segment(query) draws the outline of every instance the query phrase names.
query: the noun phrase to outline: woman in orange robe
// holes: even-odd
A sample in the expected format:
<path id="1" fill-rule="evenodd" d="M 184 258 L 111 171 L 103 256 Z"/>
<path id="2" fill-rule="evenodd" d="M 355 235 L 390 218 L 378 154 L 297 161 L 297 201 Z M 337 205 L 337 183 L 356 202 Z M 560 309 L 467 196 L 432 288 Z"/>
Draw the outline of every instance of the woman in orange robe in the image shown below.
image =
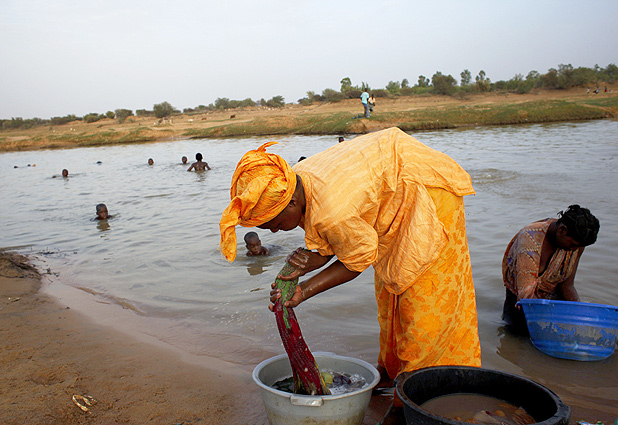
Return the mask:
<path id="1" fill-rule="evenodd" d="M 222 237 L 221 250 L 228 259 L 233 260 L 236 246 L 234 225 L 255 226 L 275 232 L 300 227 L 304 229 L 306 246 L 311 252 L 296 250 L 288 260 L 298 271 L 285 278 L 290 280 L 326 265 L 334 255 L 338 259 L 299 286 L 295 295 L 285 306 L 294 307 L 316 294 L 351 280 L 371 265 L 375 271 L 375 285 L 380 333 L 379 368 L 392 379 L 403 372 L 434 365 L 462 365 L 481 366 L 475 298 L 466 236 L 463 196 L 474 193 L 468 174 L 451 158 L 424 145 L 395 127 L 345 141 L 300 162 L 292 169 L 276 155 L 265 152 L 265 146 L 246 154 L 239 163 L 232 181 L 231 202 L 224 212 L 220 224 Z M 273 290 L 271 301 L 281 296 Z M 276 188 L 270 189 L 268 181 L 274 181 Z"/>

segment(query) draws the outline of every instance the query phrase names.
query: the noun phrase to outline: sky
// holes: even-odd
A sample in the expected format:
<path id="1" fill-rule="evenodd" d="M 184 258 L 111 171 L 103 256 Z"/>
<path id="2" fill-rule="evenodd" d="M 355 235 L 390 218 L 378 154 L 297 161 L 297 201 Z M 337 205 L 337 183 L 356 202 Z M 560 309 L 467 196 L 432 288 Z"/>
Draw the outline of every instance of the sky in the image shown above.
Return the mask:
<path id="1" fill-rule="evenodd" d="M 475 77 L 482 69 L 492 81 L 507 80 L 533 70 L 544 73 L 560 64 L 589 67 L 618 64 L 618 1 L 614 0 L 467 0 L 439 0 L 427 1 L 403 0 L 195 0 L 105 0 L 0 0 L 0 118 L 48 118 L 73 114 L 78 116 L 118 109 L 152 109 L 153 105 L 166 101 L 179 110 L 214 103 L 217 98 L 267 100 L 280 94 L 289 103 L 295 103 L 309 91 L 320 93 L 327 88 L 339 90 L 342 78 L 349 77 L 354 85 L 368 84 L 372 88 L 383 88 L 390 82 L 406 79 L 414 86 L 420 74 L 430 78 L 437 70 L 460 81 L 460 73 L 467 68 Z"/>

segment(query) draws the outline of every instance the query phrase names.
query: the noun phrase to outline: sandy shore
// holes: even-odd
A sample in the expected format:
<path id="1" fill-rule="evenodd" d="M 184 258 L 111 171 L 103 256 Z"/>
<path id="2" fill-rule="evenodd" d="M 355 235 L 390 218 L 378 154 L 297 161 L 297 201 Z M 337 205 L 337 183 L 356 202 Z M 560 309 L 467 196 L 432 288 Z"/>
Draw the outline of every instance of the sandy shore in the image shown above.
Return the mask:
<path id="1" fill-rule="evenodd" d="M 176 353 L 138 341 L 127 335 L 95 323 L 40 291 L 40 276 L 21 256 L 5 253 L 0 256 L 0 363 L 4 372 L 0 375 L 0 424 L 141 424 L 145 423 L 166 424 L 220 423 L 259 424 L 266 422 L 261 402 L 253 392 L 243 391 L 252 378 L 243 371 L 235 370 L 234 365 L 222 365 L 221 361 L 213 361 L 213 368 L 184 363 Z M 93 396 L 97 402 L 89 407 L 79 396 Z M 90 411 L 84 412 L 72 401 L 74 397 Z"/>
<path id="2" fill-rule="evenodd" d="M 0 423 L 4 425 L 41 424 L 49 425 L 95 424 L 268 424 L 257 386 L 252 382 L 250 369 L 216 359 L 202 358 L 198 364 L 188 362 L 173 350 L 147 343 L 131 335 L 96 322 L 41 291 L 41 277 L 24 256 L 0 252 L 0 360 L 3 372 L 0 376 Z M 390 399 L 375 395 L 366 416 L 364 424 L 375 424 L 382 420 L 390 405 Z M 83 399 L 91 396 L 96 402 L 89 407 Z M 75 402 L 73 398 L 89 411 L 84 411 Z M 384 423 L 402 423 L 387 419 Z"/>

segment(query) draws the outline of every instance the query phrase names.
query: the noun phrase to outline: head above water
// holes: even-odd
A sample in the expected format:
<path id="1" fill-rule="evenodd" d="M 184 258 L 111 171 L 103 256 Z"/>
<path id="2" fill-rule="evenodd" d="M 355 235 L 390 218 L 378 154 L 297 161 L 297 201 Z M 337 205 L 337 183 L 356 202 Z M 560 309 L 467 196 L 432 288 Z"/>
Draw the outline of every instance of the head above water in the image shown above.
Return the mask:
<path id="1" fill-rule="evenodd" d="M 195 155 L 197 161 L 201 161 L 203 158 L 202 154 L 200 153 L 196 153 L 196 157 Z"/>
<path id="2" fill-rule="evenodd" d="M 251 254 L 256 255 L 260 254 L 262 247 L 260 238 L 256 232 L 248 232 L 244 237 L 244 242 L 245 240 L 246 247 Z"/>
<path id="3" fill-rule="evenodd" d="M 259 237 L 257 233 L 252 231 L 253 232 L 248 232 L 244 237 L 245 244 L 246 243 L 252 243 L 261 242 Z"/>
<path id="4" fill-rule="evenodd" d="M 188 158 L 186 156 L 182 156 L 181 160 L 183 164 L 186 164 L 188 162 Z"/>
<path id="5" fill-rule="evenodd" d="M 105 204 L 101 203 L 96 206 L 96 211 L 97 219 L 106 219 L 109 217 L 108 210 Z"/>
<path id="6" fill-rule="evenodd" d="M 556 238 L 559 245 L 568 245 L 568 238 L 574 240 L 576 245 L 583 247 L 595 244 L 600 227 L 599 220 L 587 209 L 575 204 L 569 206 L 567 210 L 558 213 L 559 217 L 556 223 L 558 226 L 558 233 Z"/>
<path id="7" fill-rule="evenodd" d="M 63 169 L 62 172 L 62 176 L 64 177 L 68 177 L 69 173 L 67 169 Z"/>
<path id="8" fill-rule="evenodd" d="M 151 158 L 149 158 L 148 161 L 148 165 L 152 165 L 154 164 L 154 160 Z"/>

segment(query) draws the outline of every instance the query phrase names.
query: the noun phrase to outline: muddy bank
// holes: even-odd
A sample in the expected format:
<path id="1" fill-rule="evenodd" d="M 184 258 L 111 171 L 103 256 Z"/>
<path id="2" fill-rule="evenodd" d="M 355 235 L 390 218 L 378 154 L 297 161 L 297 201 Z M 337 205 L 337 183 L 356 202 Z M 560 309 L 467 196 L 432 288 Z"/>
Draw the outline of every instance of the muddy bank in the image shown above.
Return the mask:
<path id="1" fill-rule="evenodd" d="M 245 388 L 252 384 L 250 374 L 233 365 L 214 360 L 211 368 L 182 362 L 176 353 L 138 341 L 130 336 L 97 324 L 39 291 L 41 285 L 40 276 L 28 263 L 26 258 L 15 254 L 1 253 L 0 258 L 0 361 L 4 372 L 0 375 L 0 422 L 4 424 L 141 424 L 146 423 L 169 424 L 219 423 L 240 424 L 261 424 L 266 422 L 261 400 Z M 89 406 L 85 400 L 89 395 L 97 402 Z"/>
<path id="2" fill-rule="evenodd" d="M 0 424 L 19 425 L 27 423 L 46 425 L 107 424 L 234 424 L 264 425 L 268 423 L 259 391 L 251 377 L 252 365 L 240 366 L 204 356 L 196 362 L 187 362 L 174 350 L 146 343 L 137 337 L 97 323 L 41 291 L 41 276 L 29 263 L 25 256 L 0 251 L 0 362 L 4 370 L 0 377 Z M 392 412 L 385 418 L 392 403 L 392 396 L 375 393 L 364 420 L 365 425 L 379 423 L 398 425 L 404 423 L 401 411 Z"/>

